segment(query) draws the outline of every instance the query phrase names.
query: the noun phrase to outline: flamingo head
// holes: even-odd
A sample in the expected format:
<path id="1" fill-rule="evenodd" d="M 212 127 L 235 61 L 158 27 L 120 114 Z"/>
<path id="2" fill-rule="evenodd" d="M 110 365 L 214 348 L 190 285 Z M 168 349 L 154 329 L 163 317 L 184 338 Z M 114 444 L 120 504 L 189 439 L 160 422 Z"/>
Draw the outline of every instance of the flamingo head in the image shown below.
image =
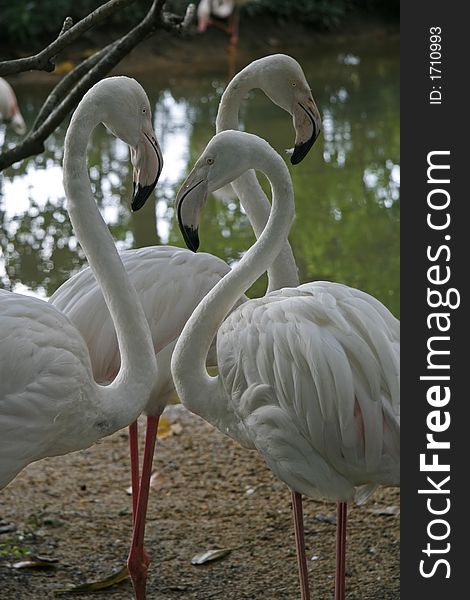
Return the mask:
<path id="1" fill-rule="evenodd" d="M 227 130 L 215 135 L 208 144 L 184 182 L 177 195 L 175 205 L 179 227 L 188 248 L 196 253 L 199 247 L 199 237 L 198 232 L 201 213 L 204 207 L 209 194 L 232 182 L 246 171 L 252 168 L 263 168 L 267 155 L 274 152 L 267 142 L 255 135 L 233 130 Z"/>
<path id="2" fill-rule="evenodd" d="M 136 80 L 121 76 L 104 79 L 94 86 L 94 104 L 97 109 L 103 111 L 104 115 L 102 122 L 113 134 L 129 145 L 133 170 L 133 196 L 131 206 L 133 211 L 139 210 L 143 206 L 155 187 L 162 171 L 163 163 L 163 157 L 153 129 L 151 109 L 147 95 L 142 87 Z M 100 104 L 100 97 L 104 99 Z"/>
<path id="3" fill-rule="evenodd" d="M 288 55 L 278 54 L 261 58 L 253 64 L 252 68 L 257 72 L 259 79 L 259 86 L 274 103 L 292 115 L 296 134 L 295 139 L 295 145 L 291 157 L 291 164 L 297 164 L 303 160 L 318 137 L 321 130 L 321 117 L 313 97 L 312 92 L 301 67 L 298 62 Z"/>

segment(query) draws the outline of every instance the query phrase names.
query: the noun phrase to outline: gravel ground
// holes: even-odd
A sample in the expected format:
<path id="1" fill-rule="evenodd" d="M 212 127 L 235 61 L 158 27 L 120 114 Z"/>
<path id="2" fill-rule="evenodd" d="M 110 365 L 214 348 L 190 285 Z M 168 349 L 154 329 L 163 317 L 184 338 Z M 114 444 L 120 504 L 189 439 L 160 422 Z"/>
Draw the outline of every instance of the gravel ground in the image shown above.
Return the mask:
<path id="1" fill-rule="evenodd" d="M 249 600 L 297 600 L 299 596 L 289 492 L 285 485 L 275 479 L 256 453 L 243 449 L 180 406 L 172 406 L 164 413 L 168 422 L 173 424 L 173 434 L 162 437 L 157 447 L 154 480 L 150 498 L 146 539 L 152 562 L 149 573 L 148 600 Z M 89 449 L 62 457 L 47 459 L 29 466 L 0 495 L 0 516 L 5 530 L 12 523 L 17 529 L 0 534 L 0 600 L 18 600 L 66 598 L 70 595 L 56 595 L 56 591 L 69 585 L 99 580 L 125 564 L 131 531 L 131 499 L 126 490 L 130 482 L 127 431 L 121 431 Z M 399 493 L 394 488 L 377 492 L 364 507 L 351 507 L 349 518 L 347 570 L 347 600 L 397 600 L 399 596 Z M 331 521 L 335 513 L 335 505 L 306 499 L 305 519 L 312 599 L 325 600 L 334 597 L 334 566 L 335 528 Z M 103 597 L 121 600 L 133 598 L 129 579 L 100 592 L 83 592 L 72 597 L 87 599 Z M 48 569 L 14 568 L 13 564 L 28 553 L 58 560 Z M 231 552 L 220 560 L 195 567 L 190 562 L 195 554 L 218 548 L 232 548 Z M 145 419 L 141 419 L 140 433 L 144 430 Z"/>

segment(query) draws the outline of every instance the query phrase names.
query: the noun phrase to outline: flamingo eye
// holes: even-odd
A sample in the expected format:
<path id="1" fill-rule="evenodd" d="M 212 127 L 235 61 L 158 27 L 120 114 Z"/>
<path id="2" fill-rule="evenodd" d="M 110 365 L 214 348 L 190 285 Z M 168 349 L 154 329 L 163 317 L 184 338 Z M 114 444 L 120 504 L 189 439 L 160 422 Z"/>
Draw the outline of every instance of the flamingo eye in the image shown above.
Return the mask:
<path id="1" fill-rule="evenodd" d="M 296 87 L 297 84 L 296 81 L 291 81 L 291 85 L 292 87 Z"/>
<path id="2" fill-rule="evenodd" d="M 147 112 L 147 111 L 146 107 L 143 107 L 142 110 L 142 114 L 146 114 Z"/>
<path id="3" fill-rule="evenodd" d="M 210 157 L 206 158 L 206 164 L 209 165 L 215 164 L 214 163 L 214 158 Z"/>

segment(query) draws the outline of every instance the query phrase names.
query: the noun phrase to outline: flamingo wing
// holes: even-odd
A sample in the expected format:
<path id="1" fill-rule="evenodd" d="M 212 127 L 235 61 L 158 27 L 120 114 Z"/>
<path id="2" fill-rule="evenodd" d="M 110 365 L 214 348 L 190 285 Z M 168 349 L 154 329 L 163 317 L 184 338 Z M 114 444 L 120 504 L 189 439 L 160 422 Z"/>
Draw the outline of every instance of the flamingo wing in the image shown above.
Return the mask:
<path id="1" fill-rule="evenodd" d="M 243 305 L 228 317 L 219 330 L 217 345 L 220 373 L 235 409 L 271 469 L 293 489 L 311 496 L 324 496 L 337 500 L 346 500 L 356 495 L 356 487 L 368 485 L 371 489 L 378 484 L 398 485 L 399 437 L 399 323 L 382 304 L 368 294 L 339 284 L 317 282 L 277 291 Z"/>

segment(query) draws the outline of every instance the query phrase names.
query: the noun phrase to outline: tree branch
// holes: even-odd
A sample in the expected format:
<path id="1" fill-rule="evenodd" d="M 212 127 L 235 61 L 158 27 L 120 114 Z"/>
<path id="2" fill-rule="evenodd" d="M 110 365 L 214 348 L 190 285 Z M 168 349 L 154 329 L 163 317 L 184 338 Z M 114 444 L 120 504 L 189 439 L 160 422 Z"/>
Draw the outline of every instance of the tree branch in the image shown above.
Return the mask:
<path id="1" fill-rule="evenodd" d="M 72 18 L 68 16 L 65 19 L 60 32 L 59 37 L 63 35 L 72 28 L 74 24 Z M 50 57 L 49 61 L 51 65 L 53 65 L 54 70 L 55 68 L 55 62 L 58 55 L 54 55 Z"/>
<path id="2" fill-rule="evenodd" d="M 42 106 L 32 126 L 31 131 L 38 129 L 47 118 L 51 114 L 53 110 L 79 80 L 93 67 L 97 64 L 106 53 L 110 51 L 117 42 L 113 42 L 101 50 L 86 59 L 65 76 L 60 81 L 49 94 Z"/>
<path id="3" fill-rule="evenodd" d="M 141 22 L 120 39 L 110 44 L 92 56 L 86 59 L 60 81 L 49 95 L 42 107 L 31 130 L 23 140 L 14 147 L 0 154 L 0 171 L 18 161 L 33 155 L 43 152 L 45 140 L 57 127 L 71 110 L 75 107 L 86 92 L 91 87 L 112 69 L 142 41 L 152 35 L 160 28 L 179 33 L 189 28 L 194 12 L 194 5 L 189 5 L 184 17 L 161 13 L 166 0 L 154 0 L 147 14 Z"/>
<path id="4" fill-rule="evenodd" d="M 196 11 L 194 3 L 190 3 L 187 7 L 184 17 L 165 12 L 162 13 L 161 22 L 162 28 L 168 31 L 179 33 L 183 32 L 188 30 L 190 26 L 194 19 L 195 13 Z"/>
<path id="5" fill-rule="evenodd" d="M 0 62 L 0 76 L 15 74 L 29 70 L 44 70 L 50 72 L 54 70 L 55 66 L 51 59 L 53 57 L 76 40 L 85 32 L 109 16 L 109 15 L 136 1 L 134 0 L 112 0 L 102 5 L 69 29 L 67 31 L 65 23 L 56 40 L 38 53 L 30 57 Z"/>

